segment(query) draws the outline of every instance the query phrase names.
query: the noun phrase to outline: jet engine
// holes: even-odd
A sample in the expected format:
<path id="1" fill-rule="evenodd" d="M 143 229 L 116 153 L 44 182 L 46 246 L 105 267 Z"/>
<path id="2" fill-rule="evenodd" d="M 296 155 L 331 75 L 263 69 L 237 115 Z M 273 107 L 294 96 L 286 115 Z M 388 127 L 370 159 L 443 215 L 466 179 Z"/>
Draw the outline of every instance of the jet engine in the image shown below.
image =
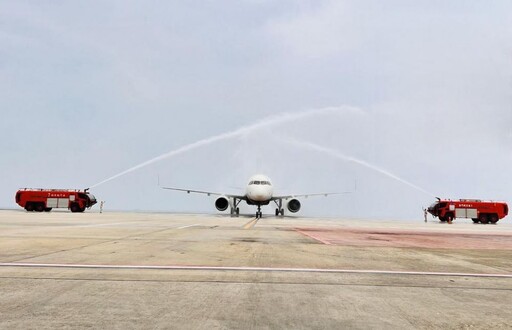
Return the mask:
<path id="1" fill-rule="evenodd" d="M 299 200 L 295 199 L 290 199 L 292 200 L 288 201 L 287 206 L 288 209 L 291 213 L 295 213 L 299 211 L 301 207 L 301 204 Z"/>
<path id="2" fill-rule="evenodd" d="M 228 198 L 224 196 L 220 196 L 215 202 L 215 207 L 220 211 L 224 211 L 230 206 L 230 202 Z"/>

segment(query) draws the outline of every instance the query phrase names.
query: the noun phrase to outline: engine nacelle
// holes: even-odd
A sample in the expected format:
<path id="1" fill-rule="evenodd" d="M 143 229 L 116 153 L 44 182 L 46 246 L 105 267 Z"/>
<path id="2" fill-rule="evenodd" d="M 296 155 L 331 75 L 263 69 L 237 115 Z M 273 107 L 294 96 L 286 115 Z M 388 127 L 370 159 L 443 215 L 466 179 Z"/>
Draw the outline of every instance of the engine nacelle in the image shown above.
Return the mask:
<path id="1" fill-rule="evenodd" d="M 220 196 L 215 202 L 215 207 L 220 211 L 225 211 L 230 205 L 231 204 L 229 199 L 227 197 L 223 196 Z"/>
<path id="2" fill-rule="evenodd" d="M 295 199 L 291 199 L 287 204 L 287 208 L 291 213 L 295 213 L 299 211 L 301 207 L 301 204 L 299 200 Z"/>

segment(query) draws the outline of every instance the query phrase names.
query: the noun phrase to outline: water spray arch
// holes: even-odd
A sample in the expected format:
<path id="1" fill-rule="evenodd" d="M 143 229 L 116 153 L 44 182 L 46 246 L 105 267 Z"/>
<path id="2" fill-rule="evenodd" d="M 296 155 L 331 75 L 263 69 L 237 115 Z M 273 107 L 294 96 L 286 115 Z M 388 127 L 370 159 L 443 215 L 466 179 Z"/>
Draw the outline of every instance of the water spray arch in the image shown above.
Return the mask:
<path id="1" fill-rule="evenodd" d="M 348 156 L 336 150 L 316 144 L 310 142 L 302 141 L 294 139 L 286 139 L 282 141 L 289 144 L 294 145 L 300 148 L 304 148 L 327 154 L 338 159 L 345 161 L 352 162 L 369 169 L 386 176 L 427 195 L 431 197 L 435 197 L 435 195 L 428 191 L 398 176 L 388 171 L 377 166 L 351 156 Z"/>
<path id="2" fill-rule="evenodd" d="M 275 116 L 268 117 L 254 124 L 241 127 L 232 131 L 224 133 L 200 140 L 168 152 L 139 164 L 92 185 L 90 188 L 94 188 L 130 173 L 165 159 L 168 159 L 195 149 L 221 141 L 240 137 L 258 130 L 298 120 L 303 120 L 312 117 L 322 115 L 344 115 L 348 113 L 362 115 L 367 115 L 364 111 L 359 108 L 348 106 L 340 106 L 338 107 L 330 107 L 303 111 L 295 113 L 285 113 Z"/>

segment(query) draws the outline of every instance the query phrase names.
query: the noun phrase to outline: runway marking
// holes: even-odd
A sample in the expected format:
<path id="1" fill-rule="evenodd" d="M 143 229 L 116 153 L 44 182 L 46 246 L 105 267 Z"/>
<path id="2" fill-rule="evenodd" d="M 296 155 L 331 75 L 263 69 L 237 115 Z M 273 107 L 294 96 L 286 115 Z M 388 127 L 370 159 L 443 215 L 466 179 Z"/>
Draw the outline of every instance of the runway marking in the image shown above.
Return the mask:
<path id="1" fill-rule="evenodd" d="M 259 218 L 255 218 L 253 219 L 243 226 L 244 229 L 249 229 L 253 228 L 256 224 L 258 222 Z"/>
<path id="2" fill-rule="evenodd" d="M 295 272 L 318 273 L 335 273 L 358 274 L 374 274 L 397 275 L 449 276 L 454 277 L 478 277 L 501 278 L 512 278 L 512 274 L 461 273 L 439 272 L 405 271 L 379 270 L 324 269 L 320 268 L 283 268 L 261 267 L 208 266 L 165 265 L 135 265 L 83 264 L 69 264 L 47 263 L 26 263 L 8 262 L 6 263 L 0 263 L 0 267 L 16 267 L 39 268 L 57 268 L 80 269 L 132 269 L 155 270 L 183 270 L 230 271 L 274 272 Z"/>
<path id="3" fill-rule="evenodd" d="M 301 230 L 297 229 L 294 229 L 298 232 L 303 235 L 320 242 L 326 245 L 332 245 L 332 243 L 326 240 L 321 239 L 310 234 Z"/>
<path id="4" fill-rule="evenodd" d="M 81 227 L 79 228 L 88 227 L 97 227 L 113 225 L 120 225 L 125 224 L 132 223 L 134 222 L 118 222 L 116 223 L 106 223 L 98 224 L 82 225 L 72 226 L 75 227 Z"/>
<path id="5" fill-rule="evenodd" d="M 195 224 L 191 225 L 187 225 L 175 228 L 178 229 L 183 229 L 193 227 L 201 225 L 199 224 Z"/>
<path id="6" fill-rule="evenodd" d="M 143 224 L 147 226 L 151 226 L 150 224 L 142 222 L 143 221 L 139 221 L 135 222 L 126 222 L 108 223 L 96 224 L 84 225 L 72 226 L 74 227 L 78 227 L 82 228 L 87 227 L 93 227 L 112 226 L 116 225 L 135 224 Z M 169 227 L 169 229 L 183 229 L 196 226 L 198 226 L 201 224 L 192 224 L 194 225 L 189 225 L 178 227 Z"/>

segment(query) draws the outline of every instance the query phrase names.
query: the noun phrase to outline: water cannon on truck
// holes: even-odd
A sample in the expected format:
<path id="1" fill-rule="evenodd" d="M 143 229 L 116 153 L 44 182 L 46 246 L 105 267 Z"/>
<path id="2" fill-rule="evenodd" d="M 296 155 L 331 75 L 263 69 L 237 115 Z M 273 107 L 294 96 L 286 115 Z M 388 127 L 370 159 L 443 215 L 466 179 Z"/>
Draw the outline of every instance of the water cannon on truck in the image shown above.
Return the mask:
<path id="1" fill-rule="evenodd" d="M 48 212 L 55 208 L 66 208 L 74 212 L 84 212 L 86 208 L 90 208 L 97 203 L 96 197 L 88 192 L 89 189 L 80 190 L 66 189 L 43 189 L 23 188 L 18 190 L 15 196 L 15 202 L 29 212 L 33 211 L 40 212 Z"/>
<path id="2" fill-rule="evenodd" d="M 451 223 L 455 218 L 471 218 L 474 223 L 480 223 L 484 224 L 491 223 L 495 224 L 501 219 L 508 215 L 508 206 L 506 202 L 492 201 L 487 201 L 476 199 L 464 199 L 454 200 L 437 198 L 437 202 L 428 207 L 427 211 L 435 217 L 438 217 L 441 222 L 447 222 Z"/>

